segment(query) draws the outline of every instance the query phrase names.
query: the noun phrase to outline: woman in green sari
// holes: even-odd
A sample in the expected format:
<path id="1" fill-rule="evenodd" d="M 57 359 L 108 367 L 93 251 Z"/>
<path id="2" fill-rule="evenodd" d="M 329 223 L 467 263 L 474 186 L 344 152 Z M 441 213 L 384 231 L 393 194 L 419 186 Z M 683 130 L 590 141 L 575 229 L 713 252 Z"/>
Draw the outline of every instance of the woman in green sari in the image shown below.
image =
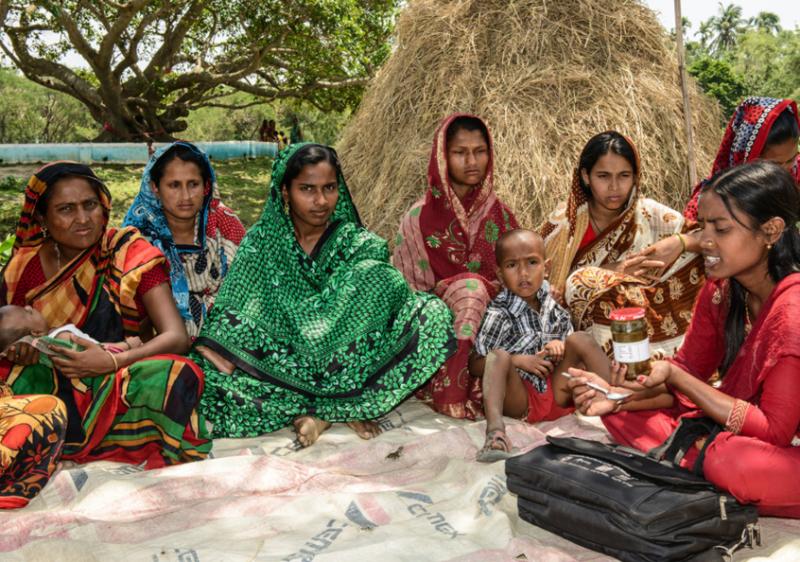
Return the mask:
<path id="1" fill-rule="evenodd" d="M 260 220 L 248 231 L 205 323 L 192 356 L 206 372 L 206 386 L 200 407 L 212 424 L 214 437 L 243 437 L 271 432 L 293 423 L 301 445 L 310 446 L 332 422 L 346 422 L 363 438 L 370 438 L 379 432 L 372 420 L 390 411 L 433 375 L 455 348 L 451 314 L 443 302 L 431 295 L 413 292 L 398 271 L 390 264 L 387 242 L 363 228 L 332 148 L 314 144 L 292 145 L 280 153 L 273 166 L 270 196 Z"/>

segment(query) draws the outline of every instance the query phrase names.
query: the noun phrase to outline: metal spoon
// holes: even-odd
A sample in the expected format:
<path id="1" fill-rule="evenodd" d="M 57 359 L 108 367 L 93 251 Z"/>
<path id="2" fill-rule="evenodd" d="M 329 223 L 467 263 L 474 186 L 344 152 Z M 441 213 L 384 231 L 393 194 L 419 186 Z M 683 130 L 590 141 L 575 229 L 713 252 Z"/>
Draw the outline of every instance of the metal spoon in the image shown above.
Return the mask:
<path id="1" fill-rule="evenodd" d="M 605 394 L 607 399 L 614 401 L 618 401 L 627 398 L 632 395 L 629 393 L 625 393 L 613 392 L 595 383 L 589 382 L 584 383 L 589 387 L 593 389 L 597 390 Z M 566 372 L 561 372 L 560 374 L 565 377 L 569 379 L 575 378 L 572 375 Z"/>

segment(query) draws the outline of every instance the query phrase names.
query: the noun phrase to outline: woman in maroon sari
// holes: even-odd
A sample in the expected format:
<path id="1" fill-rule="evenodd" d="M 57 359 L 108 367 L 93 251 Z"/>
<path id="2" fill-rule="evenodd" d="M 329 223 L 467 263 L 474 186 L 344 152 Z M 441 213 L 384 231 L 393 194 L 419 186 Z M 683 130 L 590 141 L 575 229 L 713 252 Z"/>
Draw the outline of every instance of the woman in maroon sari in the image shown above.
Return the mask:
<path id="1" fill-rule="evenodd" d="M 488 128 L 480 118 L 464 114 L 454 114 L 445 119 L 436 130 L 428 168 L 428 187 L 424 197 L 415 203 L 401 221 L 393 261 L 413 289 L 433 292 L 445 301 L 454 314 L 458 349 L 417 396 L 431 403 L 436 411 L 453 417 L 474 419 L 482 415 L 480 379 L 469 376 L 468 359 L 486 307 L 498 290 L 494 245 L 500 234 L 518 226 L 514 215 L 495 195 L 493 180 L 493 147 Z"/>
<path id="2" fill-rule="evenodd" d="M 579 378 L 571 383 L 577 408 L 590 415 L 603 415 L 603 421 L 616 442 L 646 451 L 664 442 L 683 418 L 708 417 L 723 429 L 700 454 L 707 439 L 701 439 L 685 454 L 681 467 L 700 466 L 706 479 L 745 503 L 755 503 L 762 515 L 800 518 L 800 486 L 795 482 L 800 471 L 800 313 L 800 195 L 790 174 L 774 163 L 761 161 L 727 170 L 704 186 L 699 201 L 699 222 L 702 226 L 701 243 L 708 280 L 699 296 L 685 341 L 674 359 L 653 363 L 651 373 L 623 386 L 639 391 L 641 399 L 618 406 L 582 384 L 588 379 L 609 386 L 591 372 L 573 371 Z M 719 373 L 719 384 L 708 384 L 714 373 Z M 650 410 L 658 399 L 663 407 Z"/>

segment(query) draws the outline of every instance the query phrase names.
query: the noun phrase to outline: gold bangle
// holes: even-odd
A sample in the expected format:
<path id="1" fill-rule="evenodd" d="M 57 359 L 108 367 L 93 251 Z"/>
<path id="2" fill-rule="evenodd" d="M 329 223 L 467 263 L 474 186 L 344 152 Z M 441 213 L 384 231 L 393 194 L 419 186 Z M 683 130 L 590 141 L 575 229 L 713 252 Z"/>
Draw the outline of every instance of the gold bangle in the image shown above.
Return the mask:
<path id="1" fill-rule="evenodd" d="M 116 359 L 115 354 L 110 351 L 106 349 L 103 350 L 107 353 L 108 353 L 112 360 L 114 364 L 114 372 L 116 373 L 119 369 L 118 363 Z"/>
<path id="2" fill-rule="evenodd" d="M 685 253 L 687 249 L 686 243 L 684 238 L 682 234 L 680 233 L 675 233 L 675 234 L 679 239 L 681 243 L 682 247 L 681 253 Z"/>

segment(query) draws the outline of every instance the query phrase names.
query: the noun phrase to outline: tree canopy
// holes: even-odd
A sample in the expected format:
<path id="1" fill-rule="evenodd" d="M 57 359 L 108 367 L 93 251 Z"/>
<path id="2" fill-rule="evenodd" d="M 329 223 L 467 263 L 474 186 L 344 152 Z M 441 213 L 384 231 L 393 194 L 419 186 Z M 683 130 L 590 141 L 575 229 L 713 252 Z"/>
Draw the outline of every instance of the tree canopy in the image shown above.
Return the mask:
<path id="1" fill-rule="evenodd" d="M 780 28 L 780 19 L 776 14 L 762 11 L 752 18 L 743 19 L 741 7 L 733 4 L 724 5 L 720 2 L 718 14 L 700 23 L 696 33 L 697 41 L 686 40 L 687 69 L 698 81 L 703 90 L 717 99 L 728 116 L 744 96 L 753 95 L 795 99 L 800 97 L 800 29 L 790 30 Z"/>
<path id="2" fill-rule="evenodd" d="M 165 140 L 186 129 L 188 112 L 204 107 L 242 108 L 272 100 L 292 98 L 303 100 L 321 110 L 342 110 L 356 106 L 366 83 L 389 54 L 389 39 L 397 6 L 397 0 L 307 0 L 298 3 L 281 0 L 189 0 L 181 3 L 164 0 L 0 0 L 0 19 L 3 25 L 0 49 L 30 80 L 78 99 L 103 129 L 97 140 Z M 78 69 L 64 61 L 68 56 L 82 59 Z M 236 91 L 247 95 L 232 97 Z"/>

